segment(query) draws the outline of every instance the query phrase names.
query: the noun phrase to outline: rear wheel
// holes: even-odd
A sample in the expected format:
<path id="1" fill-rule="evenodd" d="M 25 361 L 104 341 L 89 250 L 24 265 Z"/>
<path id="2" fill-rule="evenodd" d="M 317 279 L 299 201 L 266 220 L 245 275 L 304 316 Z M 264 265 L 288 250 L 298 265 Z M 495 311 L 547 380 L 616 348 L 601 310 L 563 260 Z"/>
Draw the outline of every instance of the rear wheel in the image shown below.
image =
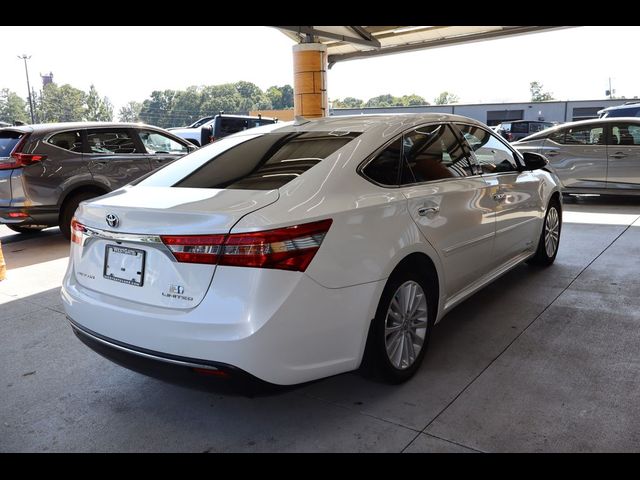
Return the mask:
<path id="1" fill-rule="evenodd" d="M 406 381 L 416 373 L 424 357 L 435 318 L 437 299 L 434 276 L 421 274 L 415 271 L 403 269 L 394 273 L 390 278 L 384 290 L 374 319 L 371 326 L 363 363 L 364 371 L 372 373 L 390 383 L 396 384 Z"/>
<path id="2" fill-rule="evenodd" d="M 27 225 L 23 225 L 21 226 L 17 225 L 5 224 L 9 229 L 18 233 L 28 234 L 32 234 L 38 232 L 39 232 L 45 227 L 41 227 L 37 226 L 33 227 Z"/>
<path id="3" fill-rule="evenodd" d="M 73 195 L 66 199 L 61 210 L 59 226 L 64 237 L 70 240 L 71 236 L 70 228 L 71 222 L 76 210 L 81 202 L 101 195 L 104 193 L 93 191 L 84 191 Z"/>
<path id="4" fill-rule="evenodd" d="M 546 266 L 550 265 L 554 262 L 558 252 L 561 229 L 561 210 L 559 202 L 554 198 L 549 204 L 545 217 L 543 228 L 538 243 L 538 247 L 534 256 L 529 261 L 529 263 L 539 265 Z"/>

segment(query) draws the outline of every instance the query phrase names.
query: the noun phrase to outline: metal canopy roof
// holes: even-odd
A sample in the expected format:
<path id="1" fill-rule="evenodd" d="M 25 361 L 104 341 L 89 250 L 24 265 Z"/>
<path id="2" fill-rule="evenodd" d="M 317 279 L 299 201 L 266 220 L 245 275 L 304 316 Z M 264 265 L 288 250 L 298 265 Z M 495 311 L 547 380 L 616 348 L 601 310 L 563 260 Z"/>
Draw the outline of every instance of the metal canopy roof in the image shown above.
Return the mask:
<path id="1" fill-rule="evenodd" d="M 566 26 L 275 26 L 286 35 L 299 43 L 316 42 L 327 45 L 329 68 L 337 62 L 361 58 L 471 42 L 570 27 Z"/>

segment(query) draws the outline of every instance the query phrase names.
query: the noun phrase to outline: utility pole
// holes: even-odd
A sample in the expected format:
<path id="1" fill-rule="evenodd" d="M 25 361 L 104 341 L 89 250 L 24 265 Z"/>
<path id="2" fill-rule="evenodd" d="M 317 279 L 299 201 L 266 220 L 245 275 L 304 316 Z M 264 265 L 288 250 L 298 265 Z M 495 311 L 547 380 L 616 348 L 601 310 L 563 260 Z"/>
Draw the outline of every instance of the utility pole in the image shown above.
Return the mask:
<path id="1" fill-rule="evenodd" d="M 28 55 L 24 54 L 21 56 L 16 57 L 24 60 L 26 76 L 28 89 L 28 97 L 32 124 L 36 123 L 35 122 L 35 119 L 33 106 L 31 89 L 29 80 L 27 64 L 27 60 L 31 58 L 31 56 L 26 56 Z"/>

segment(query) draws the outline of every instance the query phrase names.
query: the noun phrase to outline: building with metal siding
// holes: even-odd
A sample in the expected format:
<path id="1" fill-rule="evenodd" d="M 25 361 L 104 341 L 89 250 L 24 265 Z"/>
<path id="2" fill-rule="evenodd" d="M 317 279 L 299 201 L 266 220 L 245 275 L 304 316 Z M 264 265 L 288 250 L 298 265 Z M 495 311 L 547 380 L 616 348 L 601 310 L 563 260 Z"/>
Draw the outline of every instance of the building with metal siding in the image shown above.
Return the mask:
<path id="1" fill-rule="evenodd" d="M 630 99 L 619 99 L 613 100 L 606 99 L 602 100 L 586 100 L 508 103 L 474 104 L 458 104 L 400 107 L 378 107 L 368 108 L 330 109 L 330 115 L 342 115 L 388 113 L 434 113 L 439 112 L 466 116 L 480 121 L 492 126 L 508 120 L 540 120 L 561 123 L 592 118 L 597 118 L 597 111 L 607 107 L 623 104 Z"/>

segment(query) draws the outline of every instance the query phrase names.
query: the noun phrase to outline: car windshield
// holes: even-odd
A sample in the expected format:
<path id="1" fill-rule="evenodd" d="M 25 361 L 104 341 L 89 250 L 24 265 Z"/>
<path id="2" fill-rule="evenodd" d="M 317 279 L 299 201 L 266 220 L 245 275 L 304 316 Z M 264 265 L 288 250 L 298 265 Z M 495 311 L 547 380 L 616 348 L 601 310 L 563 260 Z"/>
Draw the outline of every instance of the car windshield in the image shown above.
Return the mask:
<path id="1" fill-rule="evenodd" d="M 213 188 L 267 190 L 279 188 L 299 176 L 358 136 L 360 133 L 342 132 L 338 135 L 332 132 L 288 132 L 237 136 L 221 139 L 180 159 L 141 182 L 139 186 L 170 186 L 188 188 Z"/>

